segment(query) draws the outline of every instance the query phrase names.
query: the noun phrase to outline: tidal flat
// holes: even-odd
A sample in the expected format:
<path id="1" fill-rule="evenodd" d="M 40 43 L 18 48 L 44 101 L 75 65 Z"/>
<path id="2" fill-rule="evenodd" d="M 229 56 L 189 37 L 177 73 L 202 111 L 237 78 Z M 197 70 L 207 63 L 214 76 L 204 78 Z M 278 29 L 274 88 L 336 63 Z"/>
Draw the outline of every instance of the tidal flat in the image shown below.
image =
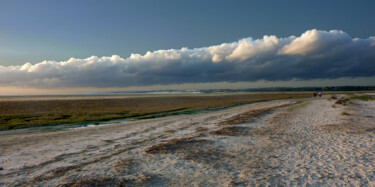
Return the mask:
<path id="1" fill-rule="evenodd" d="M 40 126 L 49 126 L 65 124 L 90 122 L 97 123 L 110 120 L 121 119 L 141 119 L 161 117 L 172 115 L 188 113 L 193 111 L 217 108 L 225 108 L 225 107 L 256 102 L 292 98 L 303 98 L 310 97 L 311 93 L 268 93 L 256 94 L 252 93 L 250 94 L 214 94 L 154 95 L 127 95 L 97 96 L 51 96 L 43 97 L 39 96 L 11 97 L 6 97 L 0 98 L 0 130 L 7 130 Z"/>
<path id="2" fill-rule="evenodd" d="M 336 94 L 315 98 L 292 98 L 250 103 L 204 113 L 171 116 L 131 121 L 131 122 L 54 132 L 40 132 L 4 137 L 0 136 L 0 186 L 209 186 L 342 186 L 375 186 L 375 103 L 373 94 L 357 95 Z M 344 111 L 348 115 L 341 115 Z"/>

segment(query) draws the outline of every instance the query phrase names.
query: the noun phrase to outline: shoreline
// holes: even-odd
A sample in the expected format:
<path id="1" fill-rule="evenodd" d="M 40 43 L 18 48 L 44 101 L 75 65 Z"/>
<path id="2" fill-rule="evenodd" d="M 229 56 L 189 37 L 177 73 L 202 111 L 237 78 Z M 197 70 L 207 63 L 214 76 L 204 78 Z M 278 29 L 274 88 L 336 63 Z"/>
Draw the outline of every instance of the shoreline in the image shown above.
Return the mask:
<path id="1" fill-rule="evenodd" d="M 200 114 L 205 113 L 218 111 L 240 106 L 258 103 L 274 101 L 276 100 L 261 100 L 247 103 L 243 103 L 225 106 L 208 108 L 196 109 L 183 109 L 179 110 L 162 112 L 153 114 L 146 114 L 135 117 L 122 118 L 106 120 L 86 121 L 78 123 L 54 124 L 48 125 L 34 126 L 22 128 L 7 130 L 0 130 L 0 137 L 9 137 L 17 135 L 33 133 L 38 132 L 48 132 L 70 130 L 77 129 L 94 127 L 110 125 L 117 124 L 123 124 L 134 121 L 149 119 L 155 119 L 169 117 L 171 116 L 188 115 Z"/>
<path id="2" fill-rule="evenodd" d="M 355 100 L 346 106 L 335 104 L 335 100 L 326 96 L 321 98 L 297 100 L 293 99 L 273 101 L 245 105 L 208 113 L 174 116 L 136 121 L 123 124 L 119 124 L 67 131 L 34 134 L 8 138 L 0 138 L 0 146 L 3 150 L 0 154 L 0 181 L 0 185 L 8 186 L 17 185 L 63 185 L 67 186 L 78 185 L 133 185 L 140 186 L 213 185 L 224 186 L 261 184 L 266 185 L 346 185 L 374 185 L 374 174 L 375 163 L 370 161 L 375 158 L 375 130 L 375 102 Z M 344 110 L 350 115 L 341 115 Z"/>
<path id="3" fill-rule="evenodd" d="M 305 98 L 311 96 L 305 93 L 301 94 L 281 93 L 283 94 L 242 94 L 220 95 L 180 96 L 171 96 L 167 95 L 155 97 L 141 97 L 123 98 L 113 97 L 103 98 L 79 99 L 72 97 L 67 97 L 63 100 L 59 99 L 51 100 L 26 100 L 0 101 L 0 130 L 7 130 L 27 128 L 31 127 L 48 126 L 52 127 L 65 124 L 78 125 L 88 123 L 92 124 L 111 121 L 141 119 L 161 117 L 180 114 L 193 113 L 220 108 L 232 107 L 238 105 L 262 101 L 278 99 L 299 98 Z"/>

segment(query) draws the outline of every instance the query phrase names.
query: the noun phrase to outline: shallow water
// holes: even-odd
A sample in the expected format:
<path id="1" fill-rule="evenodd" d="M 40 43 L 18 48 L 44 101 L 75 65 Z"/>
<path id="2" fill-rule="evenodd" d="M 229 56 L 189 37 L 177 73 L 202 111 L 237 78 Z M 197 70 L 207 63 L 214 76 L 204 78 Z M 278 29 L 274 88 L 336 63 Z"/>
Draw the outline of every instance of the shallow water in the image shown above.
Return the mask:
<path id="1" fill-rule="evenodd" d="M 77 123 L 65 124 L 49 126 L 42 126 L 32 127 L 20 129 L 1 131 L 0 132 L 0 137 L 9 137 L 22 134 L 26 134 L 38 132 L 48 132 L 66 130 L 74 129 L 87 128 L 99 126 L 115 124 L 124 123 L 128 122 L 133 120 L 129 120 L 119 119 L 121 120 L 101 121 L 103 122 Z"/>

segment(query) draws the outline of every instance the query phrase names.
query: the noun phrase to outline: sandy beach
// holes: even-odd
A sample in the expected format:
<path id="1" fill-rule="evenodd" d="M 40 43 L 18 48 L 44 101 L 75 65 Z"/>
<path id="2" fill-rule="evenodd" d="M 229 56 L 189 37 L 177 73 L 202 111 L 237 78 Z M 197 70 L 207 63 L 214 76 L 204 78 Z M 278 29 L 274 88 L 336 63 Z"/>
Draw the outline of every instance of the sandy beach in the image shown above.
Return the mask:
<path id="1" fill-rule="evenodd" d="M 254 185 L 311 186 L 330 186 L 334 185 L 371 186 L 375 185 L 375 101 L 352 100 L 348 105 L 335 104 L 336 100 L 327 95 L 321 98 L 277 100 L 244 105 L 223 110 L 191 115 L 182 115 L 128 122 L 123 124 L 118 124 L 52 132 L 41 132 L 0 137 L 0 186 L 170 186 L 250 186 Z"/>

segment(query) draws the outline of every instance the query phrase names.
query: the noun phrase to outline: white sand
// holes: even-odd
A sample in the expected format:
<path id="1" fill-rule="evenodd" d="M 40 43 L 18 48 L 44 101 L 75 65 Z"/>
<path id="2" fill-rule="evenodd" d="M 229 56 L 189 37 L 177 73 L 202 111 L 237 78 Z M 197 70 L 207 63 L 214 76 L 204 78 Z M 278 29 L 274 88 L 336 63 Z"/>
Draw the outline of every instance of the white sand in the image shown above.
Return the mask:
<path id="1" fill-rule="evenodd" d="M 29 135 L 18 135 L 14 137 L 0 137 L 0 168 L 0 186 L 28 185 L 33 186 L 49 185 L 53 186 L 65 184 L 71 181 L 90 179 L 92 181 L 100 179 L 106 185 L 121 182 L 127 185 L 150 186 L 230 186 L 235 185 L 244 186 L 256 184 L 273 185 L 277 184 L 284 185 L 374 185 L 375 111 L 375 101 L 358 101 L 346 106 L 339 105 L 331 106 L 335 101 L 322 98 L 305 101 L 309 105 L 284 106 L 295 103 L 295 100 L 274 101 L 241 106 L 225 110 L 202 114 L 177 116 L 112 125 L 48 133 L 37 133 Z M 225 127 L 218 125 L 221 121 L 245 112 L 270 107 L 285 106 L 275 109 L 272 113 L 257 117 L 258 120 L 231 126 L 242 131 L 231 136 L 224 136 L 211 133 Z M 151 154 L 144 151 L 154 145 L 165 144 L 168 140 L 185 138 L 193 137 L 173 146 L 164 154 L 158 152 Z M 351 115 L 341 115 L 344 110 Z"/>

